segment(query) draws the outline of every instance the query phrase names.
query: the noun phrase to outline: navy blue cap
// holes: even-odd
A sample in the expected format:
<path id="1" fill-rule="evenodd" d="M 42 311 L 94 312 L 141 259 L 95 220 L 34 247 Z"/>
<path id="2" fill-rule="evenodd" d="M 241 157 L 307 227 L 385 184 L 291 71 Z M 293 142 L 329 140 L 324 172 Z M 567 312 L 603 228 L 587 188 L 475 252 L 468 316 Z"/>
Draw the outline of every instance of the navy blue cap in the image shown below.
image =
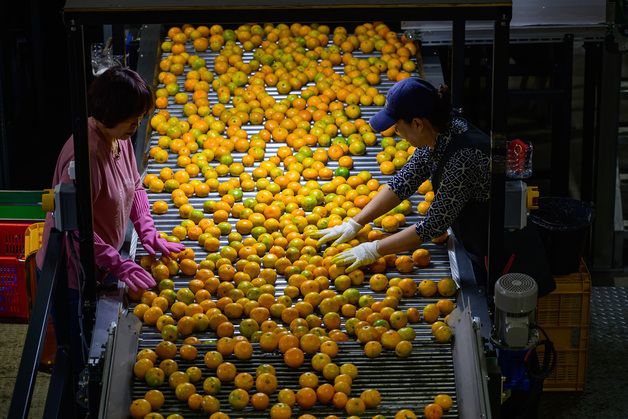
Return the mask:
<path id="1" fill-rule="evenodd" d="M 377 132 L 385 131 L 392 126 L 400 119 L 411 119 L 417 117 L 426 117 L 430 115 L 434 109 L 437 96 L 437 89 L 426 80 L 415 77 L 411 77 L 402 80 L 393 85 L 387 94 L 385 107 L 371 118 L 369 122 L 372 128 Z"/>

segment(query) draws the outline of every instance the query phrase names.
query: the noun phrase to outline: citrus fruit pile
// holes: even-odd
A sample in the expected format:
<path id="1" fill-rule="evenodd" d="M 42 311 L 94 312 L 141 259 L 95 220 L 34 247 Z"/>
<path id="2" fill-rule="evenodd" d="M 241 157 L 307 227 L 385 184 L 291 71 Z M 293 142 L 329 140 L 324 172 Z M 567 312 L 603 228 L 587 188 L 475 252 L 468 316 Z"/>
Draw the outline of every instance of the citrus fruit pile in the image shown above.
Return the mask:
<path id="1" fill-rule="evenodd" d="M 404 227 L 414 205 L 407 200 L 362 229 L 353 241 L 335 246 L 319 246 L 309 233 L 339 224 L 360 212 L 376 195 L 387 176 L 399 169 L 414 151 L 406 140 L 374 134 L 363 116 L 384 105 L 387 87 L 415 73 L 416 45 L 379 22 L 357 25 L 351 33 L 345 28 L 313 24 L 250 24 L 231 29 L 215 25 L 170 27 L 162 47 L 155 114 L 149 120 L 154 133 L 144 185 L 148 190 L 156 225 L 165 239 L 187 245 L 180 254 L 159 257 L 141 256 L 139 263 L 157 279 L 157 288 L 130 294 L 135 315 L 145 324 L 134 368 L 134 400 L 129 408 L 132 418 L 226 417 L 230 414 L 274 418 L 396 415 L 405 418 L 431 404 L 430 417 L 456 413 L 455 398 L 441 394 L 448 407 L 425 397 L 416 403 L 385 395 L 416 390 L 405 382 L 390 381 L 378 388 L 383 373 L 397 367 L 402 375 L 408 365 L 421 363 L 434 354 L 436 368 L 451 368 L 451 329 L 446 322 L 457 290 L 446 265 L 446 251 L 431 243 L 407 255 L 386 255 L 367 268 L 346 273 L 344 267 L 330 263 L 334 255 L 362 242 L 379 239 Z M 419 190 L 428 209 L 433 193 L 428 180 Z M 360 164 L 379 164 L 380 174 Z M 375 157 L 377 143 L 383 150 Z"/>

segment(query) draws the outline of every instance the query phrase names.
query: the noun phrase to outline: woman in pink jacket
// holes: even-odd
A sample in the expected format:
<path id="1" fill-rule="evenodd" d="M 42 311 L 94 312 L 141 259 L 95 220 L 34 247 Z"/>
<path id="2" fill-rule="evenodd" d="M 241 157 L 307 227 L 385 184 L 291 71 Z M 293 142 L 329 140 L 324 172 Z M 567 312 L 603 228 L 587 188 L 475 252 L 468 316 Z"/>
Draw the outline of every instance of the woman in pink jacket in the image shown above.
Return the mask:
<path id="1" fill-rule="evenodd" d="M 131 220 L 145 249 L 154 256 L 157 252 L 165 255 L 183 250 L 183 245 L 168 242 L 160 237 L 154 225 L 147 196 L 140 179 L 130 138 L 135 132 L 141 119 L 153 108 L 154 100 L 149 86 L 137 73 L 127 68 L 115 67 L 109 69 L 93 81 L 88 92 L 88 138 L 90 154 L 95 261 L 98 281 L 102 281 L 109 273 L 135 291 L 155 286 L 155 282 L 151 275 L 132 260 L 122 258 L 119 251 L 123 244 L 128 221 Z M 80 297 L 79 293 L 80 285 L 84 279 L 79 277 L 80 270 L 76 265 L 78 246 L 69 244 L 71 240 L 66 237 L 66 249 L 71 322 L 70 327 L 72 346 L 82 348 L 78 315 Z M 58 158 L 53 179 L 53 185 L 72 182 L 68 173 L 68 166 L 75 159 L 72 136 L 65 144 Z M 51 229 L 54 225 L 53 215 L 49 213 L 46 218 L 42 246 L 36 258 L 38 268 L 42 269 L 46 246 Z M 84 362 L 74 355 L 72 360 Z M 79 353 L 84 354 L 85 347 Z"/>

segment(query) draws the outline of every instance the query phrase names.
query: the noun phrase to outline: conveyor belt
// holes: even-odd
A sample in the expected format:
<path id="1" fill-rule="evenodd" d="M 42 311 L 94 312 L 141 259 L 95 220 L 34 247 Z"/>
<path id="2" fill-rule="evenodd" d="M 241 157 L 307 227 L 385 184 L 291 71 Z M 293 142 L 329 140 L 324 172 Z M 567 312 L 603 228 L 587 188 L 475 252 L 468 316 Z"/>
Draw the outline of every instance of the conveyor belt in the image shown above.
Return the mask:
<path id="1" fill-rule="evenodd" d="M 352 386 L 352 397 L 358 397 L 362 390 L 376 388 L 382 393 L 382 403 L 378 409 L 368 409 L 365 415 L 370 416 L 379 413 L 390 416 L 401 409 L 410 408 L 421 417 L 424 405 L 433 402 L 434 395 L 445 392 L 454 398 L 454 406 L 442 417 L 451 418 L 458 417 L 452 350 L 451 345 L 435 343 L 432 337 L 430 324 L 420 323 L 412 325 L 418 335 L 413 342 L 414 350 L 409 358 L 400 359 L 391 351 L 383 351 L 380 357 L 372 359 L 366 358 L 360 344 L 356 342 L 341 342 L 339 356 L 333 360 L 338 364 L 352 363 L 359 367 L 359 374 Z M 290 369 L 283 362 L 281 353 L 262 353 L 258 344 L 253 344 L 254 354 L 252 360 L 240 361 L 232 357 L 227 360 L 236 365 L 238 372 L 248 372 L 254 375 L 255 367 L 262 363 L 271 363 L 276 369 L 280 389 L 287 387 L 296 391 L 299 387 L 298 378 L 301 373 L 312 370 L 309 364 L 311 357 L 306 355 L 305 365 L 298 369 Z M 437 281 L 442 277 L 451 275 L 446 246 L 429 243 L 422 245 L 431 252 L 431 264 L 429 268 L 417 269 L 410 275 L 388 270 L 387 277 L 409 277 L 416 280 L 431 279 Z M 380 183 L 385 183 L 389 177 L 381 174 L 374 155 L 382 149 L 377 145 L 368 148 L 365 156 L 352 156 L 354 162 L 353 175 L 363 170 L 369 171 Z M 191 412 L 186 403 L 177 401 L 173 390 L 165 384 L 160 387 L 166 397 L 166 403 L 159 411 L 164 415 L 177 412 L 187 417 L 207 417 L 207 414 Z M 203 395 L 202 380 L 208 377 L 208 371 L 203 364 L 203 355 L 210 350 L 215 350 L 215 333 L 209 331 L 194 334 L 203 342 L 198 346 L 199 354 L 194 364 L 202 368 L 204 377 L 196 385 L 198 392 Z M 170 233 L 173 227 L 182 222 L 175 207 L 170 204 L 170 211 L 165 215 L 153 215 L 158 230 Z M 155 328 L 143 326 L 140 334 L 139 349 L 152 348 L 163 339 Z M 439 65 L 428 60 L 425 66 L 426 78 L 438 85 L 442 80 Z M 403 298 L 400 302 L 400 308 L 416 307 L 422 310 L 424 306 L 438 299 L 415 298 Z M 233 384 L 224 384 L 218 397 L 223 412 L 234 413 L 227 400 Z M 345 411 L 317 405 L 310 412 L 319 417 L 330 414 L 345 416 Z M 149 389 L 143 381 L 135 379 L 133 383 L 132 398 L 142 398 L 145 392 Z M 209 199 L 219 200 L 218 193 L 212 192 L 207 198 L 190 197 L 189 202 L 195 209 L 202 209 L 202 203 Z M 237 416 L 269 418 L 268 411 L 256 412 L 250 405 Z M 411 199 L 413 213 L 407 216 L 408 225 L 421 219 L 416 212 L 416 205 L 422 199 L 414 195 Z M 174 167 L 172 163 L 159 164 L 150 159 L 146 172 L 157 174 L 164 166 Z M 378 301 L 386 295 L 369 290 L 367 273 L 365 284 L 359 287 L 361 294 L 371 294 Z M 170 193 L 148 193 L 151 204 L 157 200 L 171 201 Z M 183 243 L 202 257 L 208 253 L 195 242 L 187 240 Z M 187 286 L 191 278 L 178 276 L 173 278 L 176 290 Z M 269 142 L 266 147 L 266 158 L 276 153 L 277 149 L 286 144 Z M 277 295 L 281 295 L 286 285 L 286 278 L 279 275 L 275 284 Z M 201 53 L 209 69 L 213 70 L 215 53 Z M 167 106 L 171 115 L 184 118 L 181 105 Z M 367 119 L 376 112 L 378 107 L 361 107 L 363 119 Z M 243 129 L 250 135 L 258 132 L 264 126 L 244 125 Z M 381 93 L 386 93 L 393 83 L 386 80 L 377 86 Z M 194 363 L 181 360 L 178 354 L 176 360 L 183 371 Z M 286 96 L 277 94 L 276 88 L 267 88 L 267 92 L 278 100 Z M 213 90 L 209 95 L 210 104 L 217 103 L 217 95 Z M 151 146 L 157 145 L 159 133 L 152 133 Z M 257 190 L 243 193 L 243 199 L 256 196 Z M 245 153 L 232 152 L 234 161 L 238 161 Z M 184 76 L 178 76 L 179 87 L 183 88 Z M 335 170 L 337 163 L 330 160 L 327 166 Z M 293 416 L 303 413 L 295 404 Z M 244 61 L 251 59 L 253 53 L 244 53 Z M 136 254 L 138 258 L 147 253 L 139 248 Z M 354 52 L 354 57 L 365 58 L 369 56 Z M 197 54 L 188 43 L 187 47 L 190 54 Z M 276 402 L 276 393 L 271 398 L 271 405 Z M 229 218 L 229 222 L 234 226 L 237 219 Z M 227 245 L 224 235 L 221 239 L 221 245 Z M 232 320 L 237 330 L 239 321 Z M 250 174 L 254 167 L 245 167 Z M 336 67 L 336 72 L 341 72 L 343 67 Z M 218 180 L 227 181 L 227 176 Z M 174 161 L 170 153 L 170 162 Z"/>

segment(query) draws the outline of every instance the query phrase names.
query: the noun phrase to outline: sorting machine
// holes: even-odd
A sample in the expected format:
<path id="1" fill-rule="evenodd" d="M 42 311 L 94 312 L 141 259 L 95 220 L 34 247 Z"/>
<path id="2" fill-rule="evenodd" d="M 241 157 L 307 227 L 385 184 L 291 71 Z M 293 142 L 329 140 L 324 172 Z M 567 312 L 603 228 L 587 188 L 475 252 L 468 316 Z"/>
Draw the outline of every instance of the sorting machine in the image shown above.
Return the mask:
<path id="1" fill-rule="evenodd" d="M 152 23 L 178 22 L 234 24 L 253 21 L 304 22 L 320 21 L 333 25 L 379 20 L 390 21 L 429 19 L 454 21 L 453 47 L 454 63 L 464 59 L 464 21 L 472 19 L 494 20 L 495 26 L 492 102 L 492 198 L 489 261 L 489 286 L 485 289 L 475 284 L 470 262 L 451 235 L 446 245 L 426 244 L 432 256 L 431 266 L 409 274 L 389 275 L 435 280 L 452 276 L 460 288 L 456 301 L 458 308 L 451 321 L 455 330 L 455 339 L 451 345 L 436 344 L 432 338 L 429 324 L 414 325 L 417 334 L 412 355 L 404 360 L 388 354 L 374 360 L 366 359 L 358 342 L 342 342 L 338 363 L 352 362 L 358 366 L 360 375 L 354 384 L 354 392 L 376 387 L 382 394 L 381 414 L 390 415 L 406 407 L 418 412 L 440 392 L 453 396 L 454 404 L 444 417 L 479 418 L 497 417 L 501 396 L 501 377 L 492 358 L 484 356 L 491 325 L 488 304 L 497 275 L 490 267 L 500 246 L 504 222 L 505 122 L 505 72 L 511 2 L 459 1 L 433 0 L 429 2 L 390 1 L 384 6 L 375 1 L 354 2 L 343 0 L 332 2 L 304 1 L 265 2 L 235 1 L 225 5 L 217 1 L 196 2 L 130 1 L 115 9 L 106 1 L 74 1 L 66 5 L 73 85 L 74 130 L 76 161 L 76 194 L 81 260 L 93 260 L 93 249 L 89 239 L 92 235 L 89 176 L 86 142 L 84 26 L 107 23 L 141 23 L 143 31 L 138 69 L 148 79 L 155 79 L 159 52 L 158 47 L 164 27 Z M 115 287 L 98 292 L 88 286 L 84 291 L 85 334 L 91 341 L 87 373 L 83 374 L 81 399 L 93 416 L 114 418 L 125 417 L 131 400 L 143 396 L 147 386 L 132 378 L 132 368 L 138 349 L 154 347 L 161 337 L 155 329 L 145 327 L 131 312 L 121 290 Z M 25 417 L 35 377 L 28 361 L 39 354 L 37 324 L 45 321 L 57 275 L 43 276 L 50 284 L 41 288 L 43 308 L 38 306 L 27 337 L 36 349 L 23 359 L 20 374 L 11 408 L 14 417 Z M 255 365 L 268 362 L 275 364 L 280 382 L 293 387 L 301 371 L 280 367 L 281 355 L 255 353 L 253 360 L 235 364 L 244 371 L 253 372 Z M 367 170 L 383 184 L 387 177 L 380 174 L 374 155 L 380 149 L 369 147 L 366 156 L 354 156 L 354 171 Z M 138 163 L 145 162 L 146 151 L 158 140 L 158 135 L 151 133 L 145 120 L 137 136 Z M 67 384 L 50 391 L 46 409 L 61 416 L 68 399 Z M 442 82 L 442 73 L 437 58 L 423 56 L 423 76 L 437 85 Z M 452 101 L 455 109 L 460 112 L 463 72 L 455 66 L 452 73 Z M 177 214 L 168 213 L 154 218 L 158 230 L 167 232 L 180 222 Z M 207 350 L 215 349 L 215 336 L 200 333 L 199 361 Z M 435 299 L 403 299 L 400 308 L 423 307 Z M 136 259 L 146 253 L 137 246 L 137 238 L 131 234 L 127 251 Z M 161 412 L 174 414 L 180 407 L 171 394 Z M 147 165 L 139 164 L 145 173 L 158 173 L 162 166 L 152 161 Z M 250 407 L 240 414 L 252 417 L 265 417 L 266 413 L 255 412 Z M 374 107 L 362 107 L 362 117 L 366 119 L 378 110 Z M 274 155 L 279 144 L 270 142 L 266 150 L 267 156 Z M 186 286 L 188 278 L 174 278 L 176 289 Z M 284 290 L 286 280 L 280 277 L 276 284 L 278 295 Z M 85 263 L 85 277 L 93 277 L 93 264 Z M 181 116 L 181 107 L 168 108 L 174 116 Z M 379 88 L 384 94 L 392 84 L 384 82 Z M 418 222 L 419 217 L 414 214 L 407 219 L 408 223 Z M 332 414 L 331 408 L 317 409 L 317 413 Z M 214 63 L 208 52 L 204 57 L 209 67 Z M 202 205 L 201 198 L 191 198 L 191 204 Z M 149 194 L 151 202 L 166 195 Z M 251 134 L 262 127 L 244 127 Z M 419 200 L 414 196 L 411 200 L 414 209 Z M 181 360 L 180 369 L 192 365 Z M 53 236 L 51 242 L 53 246 L 61 241 Z M 185 243 L 197 251 L 195 243 Z M 222 406 L 229 406 L 223 395 Z M 283 98 L 269 89 L 277 99 Z M 241 154 L 233 153 L 236 161 Z"/>

